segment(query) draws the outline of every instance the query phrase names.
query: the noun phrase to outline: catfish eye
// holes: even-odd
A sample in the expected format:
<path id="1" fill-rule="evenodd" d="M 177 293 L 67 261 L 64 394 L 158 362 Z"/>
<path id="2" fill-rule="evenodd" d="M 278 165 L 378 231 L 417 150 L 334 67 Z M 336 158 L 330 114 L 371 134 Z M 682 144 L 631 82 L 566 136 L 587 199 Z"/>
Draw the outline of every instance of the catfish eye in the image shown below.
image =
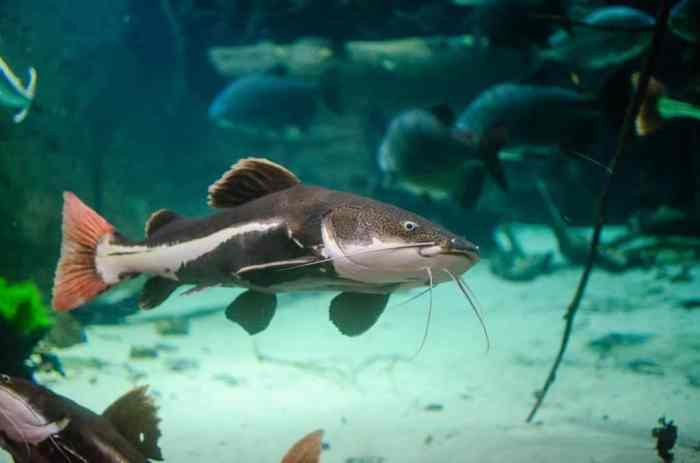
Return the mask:
<path id="1" fill-rule="evenodd" d="M 5 383 L 10 383 L 11 380 L 9 376 L 4 374 L 0 375 L 0 382 Z"/>
<path id="2" fill-rule="evenodd" d="M 418 224 L 414 223 L 416 222 L 408 221 L 404 221 L 400 223 L 406 231 L 411 232 L 417 229 L 418 228 Z"/>

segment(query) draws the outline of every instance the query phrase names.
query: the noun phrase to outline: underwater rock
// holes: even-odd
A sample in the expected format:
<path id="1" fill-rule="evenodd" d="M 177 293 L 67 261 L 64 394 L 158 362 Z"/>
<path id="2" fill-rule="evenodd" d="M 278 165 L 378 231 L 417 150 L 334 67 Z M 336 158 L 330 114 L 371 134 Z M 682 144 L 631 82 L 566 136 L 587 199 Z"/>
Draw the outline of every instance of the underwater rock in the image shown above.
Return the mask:
<path id="1" fill-rule="evenodd" d="M 629 221 L 630 228 L 634 231 L 641 233 L 658 236 L 671 235 L 694 237 L 700 236 L 700 217 L 683 210 L 666 206 L 661 206 L 652 211 L 641 211 L 634 215 Z"/>
<path id="2" fill-rule="evenodd" d="M 535 181 L 537 188 L 545 204 L 550 216 L 550 226 L 556 237 L 561 254 L 570 262 L 577 265 L 585 265 L 588 259 L 588 255 L 590 251 L 590 241 L 586 238 L 572 231 L 566 222 L 565 222 L 561 213 L 554 202 L 545 184 L 541 179 L 537 178 Z M 608 271 L 615 272 L 620 272 L 629 268 L 629 262 L 626 256 L 620 252 L 604 245 L 599 245 L 594 263 L 597 266 Z"/>
<path id="3" fill-rule="evenodd" d="M 522 246 L 510 224 L 501 224 L 496 231 L 497 236 L 495 240 L 496 248 L 489 261 L 491 272 L 500 277 L 506 280 L 513 281 L 530 281 L 542 275 L 550 272 L 553 255 L 551 252 L 540 254 L 526 254 Z M 503 246 L 498 239 L 502 235 L 505 242 Z"/>
<path id="4" fill-rule="evenodd" d="M 442 404 L 436 403 L 431 403 L 427 405 L 424 408 L 425 411 L 434 412 L 439 412 L 444 410 L 444 406 Z"/>
<path id="5" fill-rule="evenodd" d="M 163 319 L 155 321 L 155 326 L 156 332 L 162 336 L 168 336 L 189 335 L 190 323 L 189 319 L 183 318 L 170 318 L 168 319 Z"/>
<path id="6" fill-rule="evenodd" d="M 150 359 L 158 357 L 158 350 L 152 347 L 144 346 L 132 346 L 130 350 L 129 357 L 131 359 Z"/>
<path id="7" fill-rule="evenodd" d="M 622 348 L 641 346 L 649 342 L 654 336 L 653 334 L 641 333 L 628 333 L 612 332 L 587 343 L 588 347 L 599 354 L 602 358 Z"/>
<path id="8" fill-rule="evenodd" d="M 700 363 L 696 363 L 688 368 L 686 372 L 686 376 L 689 385 L 695 388 L 700 388 Z"/>
<path id="9" fill-rule="evenodd" d="M 192 370 L 199 368 L 199 362 L 194 359 L 180 358 L 178 359 L 173 359 L 166 362 L 166 368 L 172 371 L 176 372 L 180 372 Z"/>
<path id="10" fill-rule="evenodd" d="M 656 360 L 649 358 L 639 358 L 626 362 L 624 368 L 636 373 L 657 376 L 663 376 L 664 372 L 663 367 Z"/>
<path id="11" fill-rule="evenodd" d="M 220 381 L 229 386 L 235 387 L 240 385 L 242 381 L 242 380 L 235 376 L 228 374 L 224 373 L 222 374 L 218 374 L 214 376 L 214 379 Z"/>
<path id="12" fill-rule="evenodd" d="M 658 421 L 659 426 L 652 429 L 651 434 L 657 440 L 656 447 L 658 456 L 666 463 L 671 463 L 674 459 L 674 455 L 671 451 L 676 443 L 678 435 L 678 429 L 672 420 L 666 421 L 665 417 L 661 417 Z"/>
<path id="13" fill-rule="evenodd" d="M 700 298 L 690 298 L 692 299 L 688 299 L 681 301 L 679 303 L 681 307 L 687 310 L 692 310 L 699 309 L 700 307 Z"/>
<path id="14" fill-rule="evenodd" d="M 54 325 L 47 335 L 45 340 L 48 345 L 62 349 L 86 342 L 87 340 L 83 327 L 79 320 L 67 313 L 56 313 Z"/>
<path id="15" fill-rule="evenodd" d="M 61 361 L 57 355 L 49 352 L 36 352 L 31 359 L 35 369 L 37 372 L 46 373 L 56 373 L 63 377 L 67 377 Z"/>

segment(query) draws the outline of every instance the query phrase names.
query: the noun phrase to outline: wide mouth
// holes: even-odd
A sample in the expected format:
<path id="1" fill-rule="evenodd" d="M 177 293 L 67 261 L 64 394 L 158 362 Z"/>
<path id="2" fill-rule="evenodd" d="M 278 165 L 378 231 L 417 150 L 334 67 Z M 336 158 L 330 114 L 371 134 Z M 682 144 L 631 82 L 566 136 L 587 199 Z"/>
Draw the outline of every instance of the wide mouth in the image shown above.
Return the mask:
<path id="1" fill-rule="evenodd" d="M 444 243 L 436 244 L 432 246 L 420 248 L 419 253 L 425 257 L 433 257 L 439 255 L 447 255 L 462 256 L 472 261 L 478 261 L 480 258 L 480 251 L 478 246 L 466 240 L 455 237 Z"/>

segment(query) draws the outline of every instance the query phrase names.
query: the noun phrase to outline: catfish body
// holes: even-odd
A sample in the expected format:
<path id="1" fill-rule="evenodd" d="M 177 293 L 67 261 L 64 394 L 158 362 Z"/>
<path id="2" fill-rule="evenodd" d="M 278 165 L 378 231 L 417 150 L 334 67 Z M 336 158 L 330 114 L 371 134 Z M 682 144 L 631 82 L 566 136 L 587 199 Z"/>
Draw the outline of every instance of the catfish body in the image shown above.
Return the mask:
<path id="1" fill-rule="evenodd" d="M 456 123 L 456 130 L 462 133 L 465 138 L 470 138 L 478 145 L 489 145 L 498 148 L 541 150 L 555 149 L 562 145 L 572 145 L 590 138 L 591 128 L 601 116 L 596 99 L 565 88 L 507 83 L 494 86 L 481 93 L 459 116 Z"/>
<path id="2" fill-rule="evenodd" d="M 160 434 L 156 409 L 152 401 L 145 393 L 145 387 L 135 389 L 118 399 L 101 416 L 73 401 L 39 385 L 21 379 L 2 376 L 0 380 L 0 403 L 6 413 L 12 413 L 11 419 L 14 426 L 21 426 L 24 411 L 48 423 L 63 423 L 59 428 L 48 430 L 46 435 L 39 442 L 29 442 L 22 438 L 25 434 L 21 427 L 17 437 L 15 427 L 3 425 L 0 429 L 0 445 L 12 455 L 16 463 L 36 463 L 64 461 L 68 463 L 100 462 L 105 463 L 146 463 L 150 460 L 163 460 L 157 442 Z M 21 404 L 23 408 L 7 407 L 9 403 Z"/>
<path id="3" fill-rule="evenodd" d="M 69 193 L 64 196 L 64 241 L 55 279 L 53 305 L 58 311 L 73 308 L 131 276 L 143 273 L 152 275 L 145 285 L 140 304 L 142 308 L 152 308 L 162 303 L 181 285 L 193 285 L 199 289 L 214 286 L 244 287 L 250 290 L 238 296 L 227 309 L 227 316 L 253 335 L 266 328 L 275 312 L 277 292 L 326 290 L 341 291 L 331 304 L 331 319 L 343 333 L 357 335 L 372 326 L 387 304 L 389 294 L 399 289 L 437 284 L 457 277 L 478 261 L 478 247 L 411 212 L 361 196 L 302 184 L 296 176 L 281 166 L 262 159 L 246 159 L 239 162 L 209 189 L 209 204 L 220 211 L 206 218 L 187 219 L 167 209 L 154 213 L 146 225 L 146 239 L 139 242 L 130 241 L 120 235 L 113 226 Z"/>

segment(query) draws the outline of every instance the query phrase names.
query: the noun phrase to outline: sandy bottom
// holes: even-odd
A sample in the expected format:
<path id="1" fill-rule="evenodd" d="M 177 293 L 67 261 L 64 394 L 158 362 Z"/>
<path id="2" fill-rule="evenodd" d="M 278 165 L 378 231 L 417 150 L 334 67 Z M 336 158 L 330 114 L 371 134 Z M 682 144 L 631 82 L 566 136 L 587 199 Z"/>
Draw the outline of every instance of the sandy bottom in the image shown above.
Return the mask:
<path id="1" fill-rule="evenodd" d="M 621 276 L 595 271 L 576 323 L 573 340 L 557 381 L 533 425 L 524 423 L 537 391 L 542 385 L 558 347 L 563 326 L 562 314 L 572 295 L 581 270 L 569 267 L 527 283 L 510 283 L 492 276 L 485 261 L 467 274 L 467 281 L 482 303 L 492 344 L 488 354 L 479 324 L 453 284 L 443 284 L 435 290 L 433 316 L 427 343 L 417 359 L 408 360 L 421 342 L 429 297 L 398 306 L 408 296 L 396 294 L 375 328 L 357 338 L 343 337 L 328 320 L 327 309 L 332 294 L 285 296 L 269 329 L 253 339 L 225 319 L 222 311 L 192 318 L 189 336 L 159 336 L 152 318 L 196 313 L 218 307 L 224 308 L 237 293 L 230 290 L 212 290 L 185 297 L 176 297 L 153 312 L 136 316 L 123 326 L 89 326 L 87 343 L 61 352 L 69 378 L 42 377 L 56 391 L 98 411 L 135 385 L 149 384 L 161 407 L 163 437 L 160 442 L 167 462 L 279 462 L 286 449 L 302 435 L 319 428 L 325 429 L 323 463 L 497 462 L 638 463 L 658 461 L 650 431 L 662 414 L 674 420 L 681 429 L 676 461 L 700 461 L 700 453 L 692 449 L 700 440 L 700 389 L 689 376 L 700 368 L 700 310 L 681 309 L 679 301 L 698 296 L 698 282 L 675 283 L 658 278 L 657 270 L 629 272 Z M 604 357 L 587 346 L 589 342 L 612 332 L 654 335 L 639 346 L 621 346 Z M 132 346 L 160 346 L 158 358 L 136 360 L 128 358 Z M 542 247 L 553 245 L 542 237 Z"/>

